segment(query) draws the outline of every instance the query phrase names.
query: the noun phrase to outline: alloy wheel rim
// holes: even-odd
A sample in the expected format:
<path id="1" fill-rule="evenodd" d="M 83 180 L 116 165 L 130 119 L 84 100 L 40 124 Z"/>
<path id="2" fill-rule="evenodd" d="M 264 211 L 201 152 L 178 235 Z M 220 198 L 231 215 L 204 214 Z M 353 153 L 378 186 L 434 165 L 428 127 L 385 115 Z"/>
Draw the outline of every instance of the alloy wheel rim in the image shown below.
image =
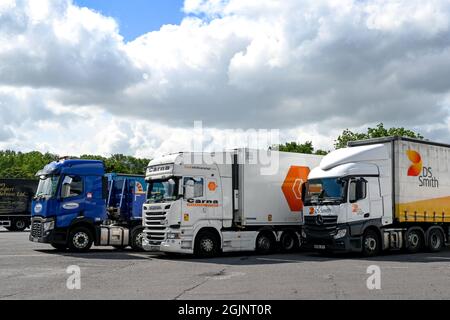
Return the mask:
<path id="1" fill-rule="evenodd" d="M 83 249 L 87 246 L 88 242 L 88 237 L 86 233 L 82 232 L 77 232 L 79 233 L 76 233 L 73 239 L 73 243 L 76 248 L 79 249 Z"/>
<path id="2" fill-rule="evenodd" d="M 365 244 L 366 249 L 368 249 L 370 251 L 375 251 L 377 247 L 377 243 L 376 239 L 375 239 L 371 237 L 370 237 L 366 239 Z"/>
<path id="3" fill-rule="evenodd" d="M 416 248 L 414 247 L 418 247 L 419 243 L 419 236 L 415 233 L 413 233 L 409 235 L 409 240 L 408 238 L 410 246 Z"/>
<path id="4" fill-rule="evenodd" d="M 16 222 L 16 227 L 19 229 L 24 228 L 25 224 L 22 220 L 20 220 Z"/>
<path id="5" fill-rule="evenodd" d="M 214 244 L 212 240 L 210 239 L 203 239 L 201 242 L 201 246 L 204 251 L 207 252 L 212 252 L 214 247 Z"/>
<path id="6" fill-rule="evenodd" d="M 433 248 L 438 248 L 440 246 L 441 242 L 440 238 L 437 234 L 433 234 L 431 238 L 431 244 Z"/>
<path id="7" fill-rule="evenodd" d="M 138 234 L 135 241 L 137 243 L 135 243 L 137 247 L 142 248 L 142 245 L 145 234 L 144 236 L 144 232 L 142 232 Z"/>

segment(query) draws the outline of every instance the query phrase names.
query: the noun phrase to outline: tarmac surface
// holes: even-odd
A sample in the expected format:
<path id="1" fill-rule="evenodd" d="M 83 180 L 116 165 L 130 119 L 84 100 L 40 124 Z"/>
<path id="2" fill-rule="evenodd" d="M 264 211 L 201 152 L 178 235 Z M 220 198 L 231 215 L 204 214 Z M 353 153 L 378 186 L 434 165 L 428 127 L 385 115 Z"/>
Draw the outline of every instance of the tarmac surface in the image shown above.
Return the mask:
<path id="1" fill-rule="evenodd" d="M 353 255 L 341 255 L 324 257 L 316 253 L 301 252 L 292 254 L 276 254 L 264 256 L 248 253 L 228 255 L 212 259 L 197 259 L 187 256 L 169 257 L 161 254 L 135 253 L 131 251 L 117 251 L 111 248 L 95 248 L 86 254 L 58 253 L 48 245 L 36 244 L 28 241 L 28 232 L 12 233 L 0 228 L 0 299 L 129 299 L 133 300 L 148 299 L 179 300 L 190 299 L 194 300 L 217 299 L 223 300 L 336 299 L 450 299 L 450 249 L 437 254 L 425 253 L 416 254 L 394 253 L 368 259 Z M 79 283 L 76 277 L 78 268 L 80 272 Z M 81 289 L 72 289 L 80 283 Z"/>

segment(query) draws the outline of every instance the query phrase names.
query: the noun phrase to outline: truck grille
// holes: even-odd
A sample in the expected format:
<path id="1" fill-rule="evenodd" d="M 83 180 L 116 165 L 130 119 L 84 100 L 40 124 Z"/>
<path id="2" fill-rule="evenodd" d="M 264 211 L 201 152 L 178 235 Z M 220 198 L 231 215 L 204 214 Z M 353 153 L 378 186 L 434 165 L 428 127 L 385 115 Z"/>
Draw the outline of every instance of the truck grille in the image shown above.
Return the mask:
<path id="1" fill-rule="evenodd" d="M 158 206 L 152 205 L 147 207 L 145 204 L 143 212 L 144 224 L 145 229 L 144 232 L 146 233 L 147 239 L 150 245 L 160 246 L 162 242 L 166 239 L 167 227 L 165 223 L 167 216 L 167 211 L 162 209 L 168 206 L 166 205 Z"/>
<path id="2" fill-rule="evenodd" d="M 40 221 L 33 221 L 32 223 L 31 232 L 31 236 L 35 238 L 41 238 L 43 235 L 43 223 Z"/>
<path id="3" fill-rule="evenodd" d="M 322 216 L 305 216 L 305 231 L 309 236 L 313 237 L 317 236 L 319 237 L 328 236 L 333 236 L 337 229 L 337 225 L 338 217 L 336 216 Z"/>

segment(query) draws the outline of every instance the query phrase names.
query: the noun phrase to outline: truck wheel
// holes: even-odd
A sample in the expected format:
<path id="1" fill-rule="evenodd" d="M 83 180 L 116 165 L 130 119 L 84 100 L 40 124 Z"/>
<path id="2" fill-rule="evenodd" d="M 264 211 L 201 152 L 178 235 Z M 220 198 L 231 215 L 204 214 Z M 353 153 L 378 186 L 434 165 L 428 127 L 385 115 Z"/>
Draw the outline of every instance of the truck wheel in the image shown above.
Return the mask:
<path id="1" fill-rule="evenodd" d="M 268 232 L 263 232 L 258 235 L 256 242 L 256 250 L 259 254 L 266 255 L 272 253 L 274 249 L 275 243 L 275 241 L 272 235 Z"/>
<path id="2" fill-rule="evenodd" d="M 23 219 L 18 219 L 13 222 L 13 229 L 14 231 L 23 232 L 27 227 L 27 222 Z"/>
<path id="3" fill-rule="evenodd" d="M 219 252 L 219 242 L 216 235 L 211 232 L 206 231 L 201 233 L 197 235 L 195 243 L 194 254 L 199 257 L 206 257 L 208 258 L 217 256 Z"/>
<path id="4" fill-rule="evenodd" d="M 295 233 L 290 231 L 285 231 L 287 232 L 283 232 L 283 233 L 280 240 L 281 250 L 286 253 L 288 253 L 296 251 L 299 247 L 299 242 L 297 237 Z"/>
<path id="5" fill-rule="evenodd" d="M 380 251 L 380 240 L 377 233 L 375 231 L 371 230 L 367 230 L 364 234 L 363 238 L 363 242 L 362 244 L 363 250 L 362 252 L 365 257 L 372 257 L 377 256 Z"/>
<path id="6" fill-rule="evenodd" d="M 144 230 L 145 229 L 141 227 L 137 227 L 132 230 L 131 235 L 130 241 L 131 247 L 134 251 L 140 252 L 144 251 L 143 249 L 142 242 L 145 236 Z"/>
<path id="7" fill-rule="evenodd" d="M 84 227 L 76 227 L 70 232 L 69 237 L 69 243 L 68 241 L 70 251 L 75 252 L 84 252 L 88 251 L 91 247 L 93 243 L 93 238 L 92 234 L 90 230 Z"/>
<path id="8" fill-rule="evenodd" d="M 414 230 L 409 230 L 406 235 L 406 248 L 407 252 L 412 253 L 416 253 L 422 250 L 423 249 L 424 241 L 422 232 L 418 229 L 412 229 Z"/>
<path id="9" fill-rule="evenodd" d="M 438 229 L 433 229 L 429 232 L 428 239 L 428 244 L 427 249 L 431 252 L 440 252 L 442 249 L 444 245 L 444 238 L 441 231 Z"/>
<path id="10" fill-rule="evenodd" d="M 67 245 L 63 244 L 60 244 L 52 243 L 51 246 L 58 251 L 65 251 L 67 249 Z"/>

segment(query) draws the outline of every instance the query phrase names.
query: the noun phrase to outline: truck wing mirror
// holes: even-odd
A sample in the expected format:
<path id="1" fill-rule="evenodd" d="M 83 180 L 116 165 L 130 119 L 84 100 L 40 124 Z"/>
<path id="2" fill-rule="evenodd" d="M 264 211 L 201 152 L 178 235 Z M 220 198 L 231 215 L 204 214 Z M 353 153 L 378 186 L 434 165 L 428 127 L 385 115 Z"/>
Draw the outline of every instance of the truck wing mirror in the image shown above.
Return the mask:
<path id="1" fill-rule="evenodd" d="M 301 189 L 301 199 L 304 204 L 305 201 L 306 194 L 307 188 L 307 182 L 306 182 L 302 184 Z"/>
<path id="2" fill-rule="evenodd" d="M 105 200 L 107 200 L 109 195 L 108 186 L 108 178 L 104 176 L 103 178 L 102 176 L 102 198 Z"/>
<path id="3" fill-rule="evenodd" d="M 367 180 L 363 179 L 359 179 L 357 180 L 351 180 L 349 186 L 349 201 L 350 203 L 354 203 L 358 201 L 366 198 L 366 192 Z"/>

